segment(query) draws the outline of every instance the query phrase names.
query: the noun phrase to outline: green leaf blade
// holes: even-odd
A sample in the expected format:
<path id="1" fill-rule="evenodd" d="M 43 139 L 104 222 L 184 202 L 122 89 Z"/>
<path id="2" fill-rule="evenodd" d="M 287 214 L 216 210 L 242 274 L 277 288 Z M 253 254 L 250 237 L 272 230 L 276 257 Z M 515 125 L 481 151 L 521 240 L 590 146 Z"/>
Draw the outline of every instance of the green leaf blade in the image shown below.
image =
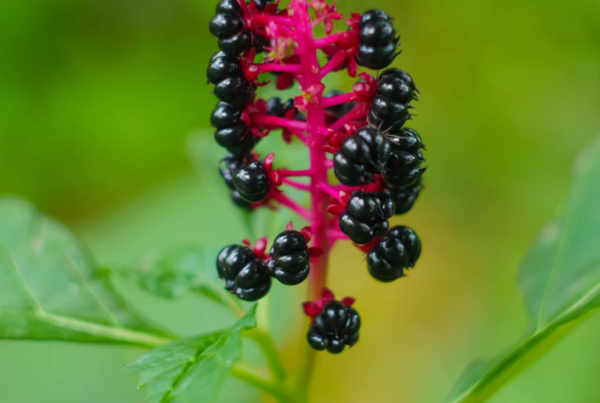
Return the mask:
<path id="1" fill-rule="evenodd" d="M 228 330 L 184 339 L 153 349 L 124 367 L 127 371 L 140 374 L 139 387 L 147 387 L 147 398 L 150 403 L 184 402 L 195 401 L 208 403 L 216 399 L 228 375 L 230 366 L 241 356 L 241 338 L 243 331 L 256 327 L 256 304 L 247 314 Z"/>
<path id="2" fill-rule="evenodd" d="M 133 344 L 151 346 L 162 344 L 168 341 L 167 335 L 148 323 L 134 312 L 114 289 L 105 273 L 101 271 L 87 251 L 65 226 L 44 216 L 28 203 L 16 198 L 0 198 L 0 279 L 0 338 L 10 339 L 59 340 L 82 342 Z"/>
<path id="3" fill-rule="evenodd" d="M 559 221 L 551 223 L 542 230 L 522 264 L 518 279 L 518 283 L 524 295 L 525 305 L 529 318 L 528 328 L 521 342 L 509 351 L 487 361 L 477 361 L 469 366 L 461 376 L 445 403 L 477 403 L 485 401 L 513 377 L 527 368 L 575 328 L 600 306 L 600 226 L 600 140 L 595 145 L 581 155 L 575 164 L 573 184 L 563 218 Z"/>

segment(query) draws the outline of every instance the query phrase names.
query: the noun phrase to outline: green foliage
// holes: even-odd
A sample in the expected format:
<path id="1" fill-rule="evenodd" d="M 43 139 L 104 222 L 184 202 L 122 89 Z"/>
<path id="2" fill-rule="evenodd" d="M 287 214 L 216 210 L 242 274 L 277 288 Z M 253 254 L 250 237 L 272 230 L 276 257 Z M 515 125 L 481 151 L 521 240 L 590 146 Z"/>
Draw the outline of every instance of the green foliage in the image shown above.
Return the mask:
<path id="1" fill-rule="evenodd" d="M 600 306 L 600 219 L 600 139 L 594 146 L 582 154 L 576 161 L 571 193 L 561 220 L 550 224 L 542 230 L 522 266 L 518 281 L 523 292 L 529 319 L 529 325 L 525 337 L 514 349 L 491 360 L 474 362 L 464 373 L 447 400 L 453 403 L 474 403 L 484 401 L 512 377 L 530 365 L 553 345 L 577 326 L 586 315 Z"/>
<path id="2" fill-rule="evenodd" d="M 150 403 L 187 402 L 199 402 L 208 403 L 215 400 L 228 376 L 231 365 L 240 357 L 242 331 L 254 328 L 256 324 L 255 314 L 256 304 L 249 312 L 228 330 L 184 339 L 154 349 L 127 365 L 125 369 L 140 375 L 139 387 L 147 387 L 147 398 Z"/>
<path id="3" fill-rule="evenodd" d="M 227 307 L 239 310 L 239 302 L 221 286 L 210 279 L 206 272 L 206 267 L 213 267 L 208 264 L 203 250 L 198 246 L 188 246 L 178 248 L 163 254 L 156 254 L 143 258 L 135 269 L 123 269 L 118 272 L 134 280 L 145 290 L 160 297 L 168 299 L 175 299 L 189 292 L 193 292 L 211 299 Z"/>
<path id="4" fill-rule="evenodd" d="M 43 215 L 27 202 L 14 198 L 0 199 L 0 287 L 0 338 L 16 339 L 62 340 L 80 342 L 135 344 L 145 346 L 152 346 L 169 342 L 166 334 L 148 323 L 129 307 L 111 285 L 106 271 L 101 271 L 88 252 L 65 226 Z"/>

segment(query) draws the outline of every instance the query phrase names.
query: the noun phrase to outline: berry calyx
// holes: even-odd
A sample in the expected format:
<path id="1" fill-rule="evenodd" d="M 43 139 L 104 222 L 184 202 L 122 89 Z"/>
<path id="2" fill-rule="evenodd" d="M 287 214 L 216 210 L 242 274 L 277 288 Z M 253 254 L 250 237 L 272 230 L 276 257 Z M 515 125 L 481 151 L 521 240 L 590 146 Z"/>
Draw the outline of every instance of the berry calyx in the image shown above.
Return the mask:
<path id="1" fill-rule="evenodd" d="M 222 249 L 217 258 L 217 270 L 220 278 L 225 280 L 225 289 L 236 295 L 240 299 L 248 301 L 255 301 L 265 296 L 268 292 L 271 286 L 271 279 L 267 268 L 262 259 L 257 258 L 254 251 L 248 247 L 239 245 L 229 245 Z"/>
<path id="2" fill-rule="evenodd" d="M 415 232 L 411 228 L 404 226 L 395 226 L 383 237 L 372 246 L 369 251 L 367 257 L 367 262 L 369 273 L 377 280 L 383 282 L 391 282 L 405 275 L 404 270 L 410 268 L 414 267 L 421 253 L 422 248 L 420 239 Z"/>
<path id="3" fill-rule="evenodd" d="M 285 285 L 295 285 L 300 283 L 308 277 L 310 270 L 310 255 L 307 249 L 307 239 L 301 232 L 293 230 L 286 230 L 278 235 L 274 240 L 270 251 L 271 259 L 267 262 L 267 266 L 272 276 Z"/>

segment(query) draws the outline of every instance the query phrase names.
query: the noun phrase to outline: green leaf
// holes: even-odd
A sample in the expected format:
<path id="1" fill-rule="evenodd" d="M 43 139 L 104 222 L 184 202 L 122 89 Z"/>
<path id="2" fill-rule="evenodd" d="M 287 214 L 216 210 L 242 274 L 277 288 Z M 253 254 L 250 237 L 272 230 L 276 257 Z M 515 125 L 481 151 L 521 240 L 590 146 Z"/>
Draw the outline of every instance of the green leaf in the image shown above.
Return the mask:
<path id="1" fill-rule="evenodd" d="M 477 361 L 468 367 L 446 400 L 449 403 L 475 403 L 485 401 L 514 376 L 525 369 L 570 332 L 600 306 L 600 138 L 595 145 L 580 155 L 575 164 L 571 191 L 562 219 L 546 226 L 539 235 L 522 265 L 518 281 L 524 295 L 529 324 L 525 335 L 517 346 L 505 353 L 487 361 Z"/>
<path id="2" fill-rule="evenodd" d="M 149 255 L 142 259 L 133 271 L 128 268 L 119 270 L 119 273 L 134 280 L 147 291 L 162 298 L 173 299 L 180 297 L 189 292 L 193 292 L 209 298 L 227 307 L 239 311 L 239 303 L 233 295 L 225 290 L 221 284 L 217 284 L 214 278 L 210 278 L 205 270 L 208 266 L 216 273 L 214 258 L 208 261 L 203 250 L 198 246 L 191 245 L 178 248 L 166 253 Z"/>
<path id="3" fill-rule="evenodd" d="M 65 226 L 43 215 L 27 202 L 16 198 L 2 198 L 0 205 L 0 339 L 15 339 L 60 340 L 82 342 L 131 344 L 147 346 L 156 346 L 170 341 L 163 332 L 150 325 L 129 307 L 114 289 L 108 278 L 108 272 L 100 270 L 86 249 Z"/>
<path id="4" fill-rule="evenodd" d="M 215 400 L 228 376 L 231 365 L 241 356 L 241 337 L 243 331 L 256 327 L 255 313 L 256 309 L 256 304 L 250 311 L 228 330 L 184 339 L 154 349 L 125 366 L 126 371 L 140 374 L 139 388 L 147 388 L 147 398 L 150 403 L 188 402 L 197 402 L 208 403 Z"/>

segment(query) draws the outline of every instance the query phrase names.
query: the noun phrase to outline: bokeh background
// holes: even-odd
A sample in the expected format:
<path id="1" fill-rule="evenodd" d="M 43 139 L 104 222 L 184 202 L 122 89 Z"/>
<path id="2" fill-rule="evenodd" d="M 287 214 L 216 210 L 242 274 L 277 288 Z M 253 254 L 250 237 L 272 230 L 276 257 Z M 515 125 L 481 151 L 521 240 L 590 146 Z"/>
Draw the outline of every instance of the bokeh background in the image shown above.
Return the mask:
<path id="1" fill-rule="evenodd" d="M 409 277 L 385 286 L 369 278 L 361 254 L 350 246 L 337 246 L 332 258 L 331 286 L 340 295 L 354 295 L 365 324 L 358 346 L 338 357 L 320 353 L 310 402 L 369 402 L 438 403 L 470 360 L 500 352 L 515 342 L 526 325 L 521 297 L 514 281 L 520 260 L 539 228 L 558 213 L 568 191 L 570 166 L 578 151 L 600 132 L 600 2 L 592 0 L 452 0 L 391 1 L 373 0 L 367 6 L 383 8 L 395 16 L 404 51 L 394 64 L 410 72 L 423 93 L 412 126 L 421 133 L 427 146 L 426 190 L 412 213 L 393 222 L 413 225 L 424 241 L 424 256 Z M 212 145 L 208 120 L 215 101 L 205 80 L 206 61 L 218 48 L 206 29 L 217 0 L 11 0 L 0 2 L 0 194 L 19 194 L 74 228 L 104 265 L 127 265 L 146 253 L 186 243 L 205 244 L 209 261 L 216 248 L 245 236 L 241 217 L 230 204 L 213 165 L 221 151 Z M 143 392 L 135 389 L 136 378 L 118 369 L 142 351 L 130 348 L 85 346 L 62 343 L 0 342 L 0 386 L 2 401 L 14 403 L 143 403 Z M 600 317 L 594 317 L 489 401 L 495 403 L 590 402 L 599 400 Z M 233 319 L 209 303 L 191 297 L 175 302 L 161 302 L 119 279 L 119 285 L 146 314 L 186 334 L 226 326 Z M 273 298 L 281 302 L 270 318 L 291 369 L 296 365 L 298 345 L 294 340 L 303 331 L 298 305 L 304 290 L 275 287 Z M 259 402 L 259 396 L 234 380 L 222 402 Z M 277 149 L 282 159 L 299 160 L 297 152 L 282 149 L 277 135 L 260 146 Z M 366 11 L 366 3 L 356 0 L 338 0 L 340 11 Z M 352 82 L 341 76 L 329 82 L 348 89 Z"/>

